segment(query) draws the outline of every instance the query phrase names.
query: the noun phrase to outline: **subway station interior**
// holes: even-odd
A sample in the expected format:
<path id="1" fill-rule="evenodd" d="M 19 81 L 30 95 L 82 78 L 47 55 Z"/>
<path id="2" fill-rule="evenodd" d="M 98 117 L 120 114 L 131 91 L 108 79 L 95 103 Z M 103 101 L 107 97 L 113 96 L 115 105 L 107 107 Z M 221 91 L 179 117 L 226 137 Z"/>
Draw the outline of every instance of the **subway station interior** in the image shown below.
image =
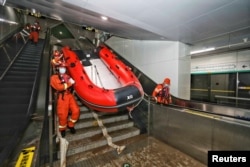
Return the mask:
<path id="1" fill-rule="evenodd" d="M 250 151 L 250 0 L 215 0 L 205 1 L 187 0 L 123 1 L 101 0 L 0 0 L 0 160 L 0 166 L 7 167 L 19 166 L 46 167 L 93 167 L 205 167 L 208 163 L 208 151 Z M 66 68 L 71 74 L 83 72 L 92 82 L 87 87 L 76 86 L 87 81 L 76 75 L 73 87 L 73 94 L 80 108 L 80 116 L 75 125 L 76 133 L 72 135 L 68 129 L 64 138 L 58 130 L 57 97 L 50 84 L 50 76 L 55 73 L 51 64 L 52 55 L 55 50 L 62 50 L 69 47 L 70 53 L 77 55 L 77 59 Z M 115 109 L 105 104 L 101 106 L 90 103 L 87 98 L 83 98 L 80 94 L 82 88 L 86 95 L 91 96 L 93 88 L 101 89 L 105 92 L 112 92 L 121 93 L 114 99 L 121 102 L 124 95 L 126 102 L 116 105 Z M 157 85 L 162 83 L 165 78 L 170 78 L 170 92 L 172 99 L 171 104 L 163 104 L 155 101 L 151 94 Z M 130 77 L 138 81 L 141 88 L 140 94 L 132 94 L 133 89 L 127 89 L 121 86 L 114 86 L 116 81 L 123 80 L 124 74 L 129 73 Z M 30 41 L 30 33 L 25 27 L 38 22 L 41 27 L 37 44 Z M 111 60 L 120 64 L 114 64 L 114 68 L 109 64 L 99 57 L 103 48 L 107 48 L 107 52 L 115 58 Z M 104 101 L 110 97 L 95 95 L 94 100 L 99 98 Z M 78 61 L 81 65 L 81 71 L 74 71 Z M 124 73 L 118 73 L 125 64 Z M 71 60 L 66 57 L 66 62 Z M 141 96 L 134 99 L 136 95 Z"/>

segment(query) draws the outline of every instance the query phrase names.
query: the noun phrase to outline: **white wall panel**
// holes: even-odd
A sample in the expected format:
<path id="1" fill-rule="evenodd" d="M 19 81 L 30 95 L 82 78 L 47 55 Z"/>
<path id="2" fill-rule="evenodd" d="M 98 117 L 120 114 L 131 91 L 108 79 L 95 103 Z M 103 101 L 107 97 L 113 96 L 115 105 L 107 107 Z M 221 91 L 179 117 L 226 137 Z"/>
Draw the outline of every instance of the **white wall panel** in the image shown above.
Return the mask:
<path id="1" fill-rule="evenodd" d="M 187 60 L 190 60 L 190 57 L 186 58 L 182 58 L 186 56 L 185 49 L 186 45 L 182 45 L 178 42 L 162 41 L 148 41 L 132 40 L 124 39 L 116 37 L 113 37 L 105 43 L 110 46 L 117 52 L 120 54 L 132 64 L 142 71 L 153 80 L 157 83 L 160 83 L 167 77 L 171 78 L 171 93 L 175 96 L 187 99 L 189 99 L 190 95 L 190 62 Z M 187 84 L 184 85 L 178 81 L 180 80 L 183 81 L 184 79 Z M 181 91 L 179 90 L 181 86 Z"/>
<path id="2" fill-rule="evenodd" d="M 189 100 L 190 98 L 190 90 L 191 84 L 190 79 L 191 81 L 190 76 L 191 78 L 190 73 L 190 59 L 187 57 L 179 59 L 179 60 L 178 64 L 179 63 L 178 80 L 179 85 L 178 88 L 178 93 L 181 97 L 182 98 Z"/>
<path id="3" fill-rule="evenodd" d="M 194 73 L 208 73 L 215 72 L 213 73 L 220 72 L 230 72 L 245 71 L 250 70 L 250 50 L 245 50 L 243 51 L 239 51 L 231 52 L 220 54 L 205 56 L 196 57 L 192 57 L 191 66 L 191 72 Z"/>

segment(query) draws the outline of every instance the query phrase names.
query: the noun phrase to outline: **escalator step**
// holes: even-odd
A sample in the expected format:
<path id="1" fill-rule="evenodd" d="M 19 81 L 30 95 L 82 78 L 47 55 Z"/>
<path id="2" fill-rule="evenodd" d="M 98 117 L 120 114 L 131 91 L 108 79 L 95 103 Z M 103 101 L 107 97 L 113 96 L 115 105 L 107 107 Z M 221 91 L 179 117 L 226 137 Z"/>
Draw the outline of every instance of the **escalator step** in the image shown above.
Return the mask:
<path id="1" fill-rule="evenodd" d="M 34 86 L 33 85 L 33 83 L 29 82 L 22 82 L 18 83 L 20 82 L 10 81 L 6 81 L 2 80 L 0 83 L 0 87 L 3 88 L 15 88 L 13 87 L 26 88 Z"/>
<path id="2" fill-rule="evenodd" d="M 1 133 L 0 142 L 0 150 L 3 150 L 6 146 L 9 141 L 13 136 L 15 133 L 16 132 L 19 130 L 19 126 L 15 126 L 15 127 L 13 126 L 8 127 L 10 128 L 0 128 Z"/>
<path id="3" fill-rule="evenodd" d="M 36 55 L 38 56 L 26 57 L 28 56 L 23 56 L 16 59 L 16 61 L 17 61 L 20 62 L 18 61 L 23 62 L 21 61 L 28 62 L 35 62 L 33 61 L 38 62 L 40 59 L 40 55 Z"/>
<path id="4" fill-rule="evenodd" d="M 3 104 L 16 105 L 18 104 L 29 103 L 30 99 L 30 94 L 32 93 L 23 95 L 22 94 L 20 95 L 15 95 L 13 92 L 9 92 L 12 93 L 12 97 L 11 95 L 5 96 L 0 96 L 0 107 L 2 107 L 1 105 Z M 1 109 L 2 111 L 2 108 Z"/>
<path id="5" fill-rule="evenodd" d="M 17 62 L 13 64 L 13 66 L 17 66 L 26 67 L 38 67 L 39 65 L 39 63 L 37 62 L 29 63 L 21 62 Z"/>
<path id="6" fill-rule="evenodd" d="M 18 120 L 23 117 L 25 117 L 24 114 L 26 112 L 19 112 L 19 110 L 13 110 L 15 111 L 5 112 L 1 112 L 1 116 L 0 121 L 2 119 L 11 120 L 12 117 L 13 119 L 14 120 Z M 0 127 L 0 129 L 4 129 L 7 127 Z M 8 123 L 11 124 L 11 122 Z"/>
<path id="7" fill-rule="evenodd" d="M 20 67 L 16 66 L 14 67 L 13 67 L 9 70 L 18 71 L 37 71 L 37 67 Z"/>
<path id="8" fill-rule="evenodd" d="M 34 77 L 32 76 L 4 76 L 6 77 L 2 80 L 9 81 L 25 82 L 34 82 Z"/>
<path id="9" fill-rule="evenodd" d="M 39 64 L 39 60 L 30 60 L 18 59 L 17 61 L 16 59 L 16 64 L 21 64 L 19 63 L 26 64 L 34 64 L 38 65 Z"/>
<path id="10" fill-rule="evenodd" d="M 28 70 L 27 71 L 21 70 L 13 70 L 13 68 L 10 72 L 10 69 L 7 74 L 10 75 L 18 75 L 16 76 L 20 75 L 24 75 L 33 76 L 35 77 L 36 71 L 32 71 Z"/>
<path id="11" fill-rule="evenodd" d="M 0 97 L 3 97 L 1 96 L 5 97 L 5 96 L 7 97 L 15 95 L 18 96 L 26 95 L 30 95 L 32 91 L 33 90 L 29 88 L 31 87 L 22 88 L 18 87 L 15 87 L 11 88 L 0 88 Z"/>
<path id="12" fill-rule="evenodd" d="M 13 114 L 18 111 L 21 111 L 19 112 L 23 111 L 27 111 L 29 104 L 19 104 L 13 105 L 5 104 L 1 104 L 1 109 L 0 114 L 6 112 L 11 112 L 9 113 L 13 112 Z"/>
<path id="13" fill-rule="evenodd" d="M 0 117 L 0 121 L 6 126 L 0 128 L 1 135 L 0 142 L 0 150 L 8 143 L 9 139 L 11 139 L 15 133 L 19 131 L 19 127 L 20 128 L 22 124 L 24 119 L 25 119 L 24 113 L 23 112 L 21 116 L 21 114 L 17 114 L 17 116 L 6 116 L 6 119 L 1 119 Z"/>
<path id="14" fill-rule="evenodd" d="M 16 60 L 14 64 L 21 64 L 19 63 L 24 64 L 35 64 L 33 63 L 39 64 L 40 58 L 39 59 L 33 60 L 26 60 L 20 59 Z"/>

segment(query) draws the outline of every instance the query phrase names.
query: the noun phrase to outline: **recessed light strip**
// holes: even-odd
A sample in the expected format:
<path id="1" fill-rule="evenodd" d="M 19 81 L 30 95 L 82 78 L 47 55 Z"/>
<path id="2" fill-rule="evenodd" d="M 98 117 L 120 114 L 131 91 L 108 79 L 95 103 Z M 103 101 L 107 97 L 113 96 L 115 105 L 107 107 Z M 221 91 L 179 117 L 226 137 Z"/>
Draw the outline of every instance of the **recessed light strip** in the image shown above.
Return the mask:
<path id="1" fill-rule="evenodd" d="M 104 16 L 101 16 L 101 19 L 104 20 L 108 20 L 108 17 Z"/>
<path id="2" fill-rule="evenodd" d="M 0 18 L 0 22 L 3 22 L 11 24 L 19 24 L 16 22 L 12 21 Z"/>
<path id="3" fill-rule="evenodd" d="M 215 48 L 213 46 L 212 48 L 208 48 L 200 50 L 192 51 L 190 53 L 191 55 L 194 54 L 206 52 L 215 50 Z"/>

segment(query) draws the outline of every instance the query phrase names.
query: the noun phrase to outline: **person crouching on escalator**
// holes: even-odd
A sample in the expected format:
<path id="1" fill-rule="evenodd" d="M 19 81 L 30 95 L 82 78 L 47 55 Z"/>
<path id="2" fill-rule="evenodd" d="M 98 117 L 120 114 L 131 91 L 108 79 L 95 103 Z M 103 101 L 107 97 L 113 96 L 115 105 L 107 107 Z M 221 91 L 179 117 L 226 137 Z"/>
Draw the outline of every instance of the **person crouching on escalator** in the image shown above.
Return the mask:
<path id="1" fill-rule="evenodd" d="M 172 103 L 172 98 L 170 92 L 170 80 L 169 78 L 165 78 L 162 84 L 158 84 L 155 88 L 152 94 L 153 99 L 158 103 L 164 104 L 168 104 Z"/>
<path id="2" fill-rule="evenodd" d="M 51 76 L 50 81 L 50 85 L 56 90 L 57 100 L 57 113 L 59 124 L 59 131 L 61 132 L 61 136 L 65 138 L 66 133 L 66 129 L 69 128 L 71 133 L 74 134 L 76 131 L 74 127 L 78 119 L 79 119 L 80 111 L 79 107 L 72 93 L 72 87 L 75 82 L 67 73 L 66 75 L 66 65 L 67 64 L 63 63 L 59 66 L 58 70 L 59 70 L 58 74 L 55 74 Z M 68 117 L 70 117 L 69 119 L 68 121 Z"/>

